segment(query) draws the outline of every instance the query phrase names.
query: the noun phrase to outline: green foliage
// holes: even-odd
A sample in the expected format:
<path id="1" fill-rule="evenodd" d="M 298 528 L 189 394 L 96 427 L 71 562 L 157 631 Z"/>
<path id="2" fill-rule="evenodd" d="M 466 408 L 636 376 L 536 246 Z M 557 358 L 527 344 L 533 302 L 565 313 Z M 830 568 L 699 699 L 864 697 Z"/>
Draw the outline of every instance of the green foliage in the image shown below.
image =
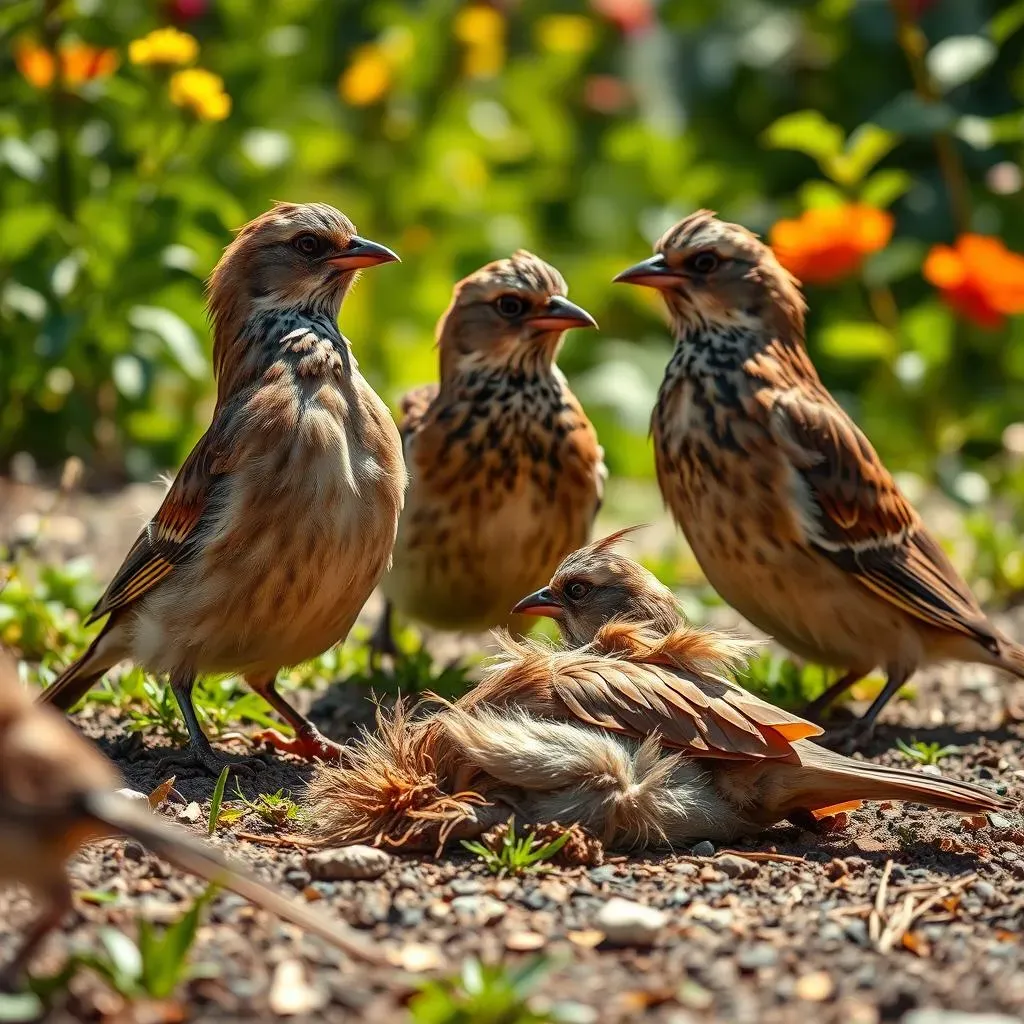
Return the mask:
<path id="1" fill-rule="evenodd" d="M 487 965 L 471 959 L 466 961 L 459 976 L 442 980 L 431 980 L 424 983 L 409 1004 L 410 1017 L 414 1024 L 545 1024 L 559 1019 L 553 1012 L 531 1009 L 528 996 L 551 967 L 544 958 L 535 958 L 515 967 L 500 964 Z"/>
<path id="2" fill-rule="evenodd" d="M 775 654 L 763 653 L 750 660 L 744 672 L 738 674 L 738 681 L 747 689 L 775 705 L 794 710 L 798 710 L 823 692 L 828 686 L 828 670 L 815 665 L 799 666 L 787 658 Z"/>
<path id="3" fill-rule="evenodd" d="M 302 813 L 300 806 L 292 799 L 290 794 L 282 789 L 270 794 L 259 794 L 255 800 L 250 800 L 244 796 L 236 781 L 236 792 L 243 806 L 242 813 L 247 810 L 256 814 L 268 824 L 278 828 L 299 820 Z"/>
<path id="4" fill-rule="evenodd" d="M 532 832 L 522 837 L 516 837 L 514 817 L 511 817 L 497 851 L 477 841 L 462 841 L 462 846 L 479 857 L 493 874 L 500 876 L 518 875 L 543 869 L 545 861 L 550 860 L 559 852 L 569 839 L 569 831 L 564 832 L 555 839 L 543 844 Z"/>
<path id="5" fill-rule="evenodd" d="M 897 738 L 897 746 L 901 752 L 911 760 L 923 765 L 936 765 L 943 759 L 949 756 L 960 752 L 960 748 L 952 745 L 943 746 L 937 742 L 927 742 L 914 740 L 911 744 L 907 744 L 902 739 Z"/>
<path id="6" fill-rule="evenodd" d="M 227 781 L 230 771 L 230 767 L 225 765 L 220 773 L 212 795 L 208 821 L 208 835 L 212 836 L 216 830 L 220 819 L 221 807 Z"/>

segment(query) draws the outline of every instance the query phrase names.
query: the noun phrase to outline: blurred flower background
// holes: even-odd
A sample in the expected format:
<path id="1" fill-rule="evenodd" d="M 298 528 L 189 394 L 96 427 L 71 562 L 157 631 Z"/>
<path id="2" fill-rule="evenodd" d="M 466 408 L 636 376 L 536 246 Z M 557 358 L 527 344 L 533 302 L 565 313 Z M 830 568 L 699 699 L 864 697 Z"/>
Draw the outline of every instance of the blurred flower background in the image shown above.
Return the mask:
<path id="1" fill-rule="evenodd" d="M 763 233 L 808 287 L 811 351 L 824 377 L 893 467 L 936 483 L 967 511 L 1000 497 L 1012 514 L 1024 504 L 1024 291 L 1024 3 L 987 0 L 497 0 L 465 4 L 449 0 L 2 0 L 0 15 L 0 473 L 22 452 L 45 471 L 78 454 L 93 486 L 147 478 L 179 463 L 209 418 L 212 386 L 202 284 L 233 230 L 277 199 L 330 201 L 350 214 L 362 231 L 399 251 L 403 264 L 363 280 L 346 305 L 342 324 L 369 379 L 393 405 L 405 388 L 436 376 L 433 329 L 456 280 L 484 262 L 525 246 L 557 265 L 603 331 L 569 336 L 562 362 L 601 433 L 613 475 L 644 478 L 653 474 L 646 425 L 670 346 L 656 295 L 609 284 L 676 218 L 704 205 Z M 992 544 L 995 574 L 1024 575 L 1016 526 L 1008 519 Z"/>

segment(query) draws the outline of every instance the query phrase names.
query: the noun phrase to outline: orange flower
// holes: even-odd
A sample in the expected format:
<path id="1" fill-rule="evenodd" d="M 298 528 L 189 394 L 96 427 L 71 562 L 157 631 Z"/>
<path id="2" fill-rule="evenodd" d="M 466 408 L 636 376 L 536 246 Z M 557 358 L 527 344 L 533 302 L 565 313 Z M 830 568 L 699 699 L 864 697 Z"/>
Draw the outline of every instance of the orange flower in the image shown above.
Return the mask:
<path id="1" fill-rule="evenodd" d="M 840 206 L 810 209 L 796 219 L 779 221 L 772 228 L 770 241 L 777 257 L 784 267 L 805 283 L 820 284 L 832 282 L 856 272 L 868 255 L 885 247 L 892 235 L 894 218 L 887 212 L 860 204 L 848 204 Z"/>
<path id="2" fill-rule="evenodd" d="M 119 61 L 116 51 L 78 42 L 70 42 L 60 45 L 58 52 L 63 82 L 66 87 L 74 88 L 94 79 L 108 76 L 116 70 Z M 31 41 L 23 40 L 15 46 L 15 62 L 22 76 L 33 86 L 40 89 L 48 88 L 53 84 L 58 67 L 53 52 Z"/>
<path id="3" fill-rule="evenodd" d="M 1024 313 L 1024 256 L 1008 250 L 1000 239 L 976 234 L 964 234 L 957 239 L 954 246 L 937 245 L 929 252 L 922 269 L 924 277 L 939 290 L 945 302 L 964 317 L 986 328 L 999 328 L 1007 315 Z"/>

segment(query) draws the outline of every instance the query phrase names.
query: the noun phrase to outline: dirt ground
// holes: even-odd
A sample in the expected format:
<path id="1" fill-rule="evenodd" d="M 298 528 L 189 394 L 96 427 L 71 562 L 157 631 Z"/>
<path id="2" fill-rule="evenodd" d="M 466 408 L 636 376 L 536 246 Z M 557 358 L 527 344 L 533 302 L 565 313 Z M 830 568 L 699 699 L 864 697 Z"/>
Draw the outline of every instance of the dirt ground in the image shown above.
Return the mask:
<path id="1" fill-rule="evenodd" d="M 702 1021 L 772 1024 L 778 1022 L 955 1024 L 941 1009 L 1005 1015 L 975 1021 L 1019 1020 L 1024 1013 L 1024 824 L 1018 812 L 977 820 L 911 806 L 874 805 L 852 814 L 846 828 L 820 835 L 780 826 L 737 851 L 749 864 L 708 849 L 655 856 L 608 857 L 600 866 L 564 868 L 516 879 L 495 879 L 469 856 L 394 858 L 381 878 L 372 881 L 312 882 L 301 850 L 246 841 L 237 836 L 267 829 L 255 814 L 218 829 L 213 841 L 282 887 L 359 927 L 400 953 L 405 968 L 365 968 L 229 895 L 218 897 L 200 933 L 194 958 L 217 966 L 216 977 L 189 982 L 181 998 L 193 1021 L 275 1020 L 288 1011 L 301 1020 L 398 1022 L 420 978 L 456 971 L 466 956 L 514 962 L 543 953 L 552 966 L 533 997 L 533 1008 L 576 1023 L 646 1020 L 675 1024 Z M 907 764 L 894 748 L 897 737 L 956 744 L 962 751 L 941 761 L 942 774 L 979 782 L 1024 800 L 1024 685 L 977 667 L 941 667 L 918 675 L 915 700 L 893 701 L 866 756 Z M 87 849 L 72 865 L 75 889 L 116 891 L 117 903 L 78 903 L 62 934 L 52 938 L 36 969 L 55 969 L 69 948 L 95 945 L 98 927 L 128 924 L 140 913 L 157 921 L 176 918 L 201 884 L 180 875 L 133 843 L 109 841 Z M 102 576 L 112 569 L 159 492 L 142 489 L 111 500 L 82 497 L 63 510 L 44 556 L 63 559 L 89 549 Z M 128 737 L 107 711 L 92 707 L 78 716 L 79 725 L 117 762 L 131 788 L 148 792 L 164 779 L 157 767 L 160 739 Z M 615 895 L 663 910 L 667 917 L 650 944 L 612 946 L 598 930 L 598 912 Z M 329 735 L 346 736 L 373 711 L 363 693 L 341 684 L 312 699 L 313 716 Z M 184 771 L 163 811 L 203 834 L 214 779 Z M 51 1020 L 116 1017 L 118 1000 L 84 975 Z M 283 788 L 300 795 L 309 768 L 269 754 L 258 775 L 241 786 L 250 797 Z M 32 904 L 17 890 L 0 894 L 0 961 L 9 955 Z M 28 489 L 0 491 L 0 540 L 41 502 Z M 1009 632 L 1024 638 L 1024 608 L 999 620 Z"/>

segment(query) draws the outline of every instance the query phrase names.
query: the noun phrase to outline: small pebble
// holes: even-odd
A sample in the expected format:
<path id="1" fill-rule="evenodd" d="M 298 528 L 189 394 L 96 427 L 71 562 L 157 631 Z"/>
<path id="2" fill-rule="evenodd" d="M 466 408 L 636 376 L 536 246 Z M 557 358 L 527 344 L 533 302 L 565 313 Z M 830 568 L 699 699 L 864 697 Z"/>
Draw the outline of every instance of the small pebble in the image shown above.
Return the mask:
<path id="1" fill-rule="evenodd" d="M 606 865 L 591 869 L 588 872 L 589 878 L 595 882 L 601 883 L 616 880 L 619 876 L 617 868 L 611 865 Z"/>
<path id="2" fill-rule="evenodd" d="M 481 892 L 483 888 L 482 882 L 474 878 L 456 878 L 451 882 L 449 887 L 452 893 L 457 896 L 466 895 L 472 895 Z"/>
<path id="3" fill-rule="evenodd" d="M 292 868 L 285 872 L 283 877 L 286 882 L 298 889 L 303 889 L 308 886 L 311 880 L 311 876 L 309 872 L 301 868 Z"/>
<path id="4" fill-rule="evenodd" d="M 918 1009 L 905 1014 L 902 1018 L 900 1024 L 1020 1024 L 1020 1018 L 996 1013 L 975 1013 L 943 1010 L 939 1009 Z"/>
<path id="5" fill-rule="evenodd" d="M 693 856 L 700 857 L 710 857 L 714 855 L 715 851 L 715 847 L 710 841 L 704 840 L 693 846 L 690 852 Z"/>
<path id="6" fill-rule="evenodd" d="M 767 943 L 758 943 L 758 944 L 741 948 L 737 955 L 738 966 L 745 971 L 754 971 L 758 969 L 774 966 L 778 960 L 778 952 L 775 947 Z"/>
<path id="7" fill-rule="evenodd" d="M 451 901 L 450 907 L 454 913 L 459 924 L 464 927 L 480 927 L 492 923 L 504 916 L 507 910 L 506 904 L 492 897 L 484 895 L 469 895 L 457 897 Z"/>
<path id="8" fill-rule="evenodd" d="M 798 998 L 810 1002 L 823 1002 L 831 997 L 834 991 L 834 983 L 828 973 L 824 971 L 816 971 L 801 977 L 796 981 L 795 992 Z"/>
<path id="9" fill-rule="evenodd" d="M 729 878 L 748 879 L 755 877 L 759 874 L 760 868 L 757 863 L 736 855 L 724 855 L 715 860 L 715 866 Z"/>
<path id="10" fill-rule="evenodd" d="M 190 823 L 197 823 L 202 816 L 202 810 L 198 802 L 192 801 L 177 814 L 177 820 L 184 821 Z"/>
<path id="11" fill-rule="evenodd" d="M 300 1016 L 308 1019 L 311 1015 L 324 1006 L 327 1000 L 327 994 L 320 988 L 307 981 L 306 969 L 301 961 L 294 959 L 286 959 L 276 965 L 268 996 L 268 1002 L 272 1011 L 279 1016 Z"/>
<path id="12" fill-rule="evenodd" d="M 658 934 L 668 921 L 668 916 L 661 910 L 622 898 L 616 897 L 609 900 L 598 913 L 595 921 L 596 927 L 604 933 L 608 941 L 616 945 L 637 946 L 649 946 L 653 944 Z"/>
<path id="13" fill-rule="evenodd" d="M 528 931 L 512 932 L 506 938 L 505 943 L 507 950 L 519 952 L 534 951 L 542 948 L 547 942 L 546 937 L 536 932 Z"/>
<path id="14" fill-rule="evenodd" d="M 671 869 L 673 873 L 685 876 L 693 877 L 697 875 L 699 870 L 697 866 L 689 862 L 680 862 L 673 865 Z"/>
<path id="15" fill-rule="evenodd" d="M 378 878 L 386 872 L 392 860 L 391 854 L 374 847 L 358 845 L 314 851 L 306 856 L 306 865 L 313 879 L 325 881 L 337 881 L 351 879 L 365 880 Z"/>
<path id="16" fill-rule="evenodd" d="M 1003 830 L 1008 830 L 1013 827 L 1011 820 L 1004 815 L 997 813 L 993 813 L 988 816 L 988 820 L 992 828 Z"/>

